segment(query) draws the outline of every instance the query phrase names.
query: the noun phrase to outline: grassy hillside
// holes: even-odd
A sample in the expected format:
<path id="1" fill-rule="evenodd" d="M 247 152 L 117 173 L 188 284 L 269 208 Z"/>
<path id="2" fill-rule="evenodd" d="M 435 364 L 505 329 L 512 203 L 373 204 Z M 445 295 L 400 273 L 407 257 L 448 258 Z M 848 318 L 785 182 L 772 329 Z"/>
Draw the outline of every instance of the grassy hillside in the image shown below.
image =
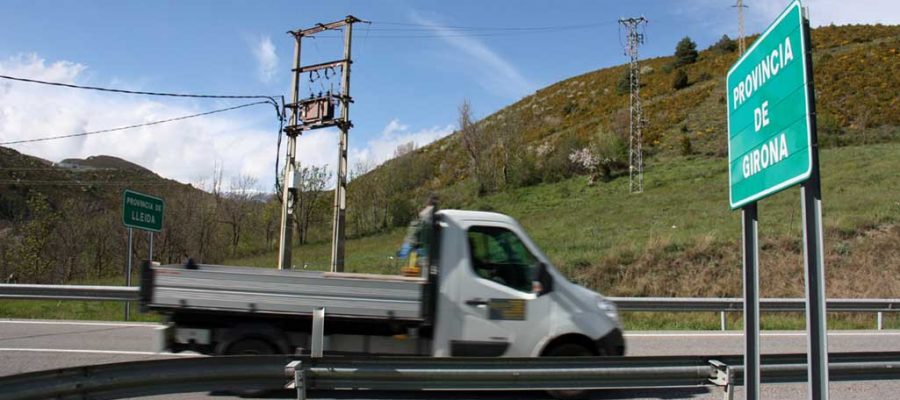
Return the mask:
<path id="1" fill-rule="evenodd" d="M 728 208 L 726 166 L 725 160 L 694 157 L 672 157 L 648 169 L 643 195 L 627 194 L 627 176 L 588 187 L 585 176 L 513 190 L 481 198 L 463 207 L 502 212 L 517 218 L 547 255 L 570 278 L 612 296 L 741 296 L 740 215 Z M 900 170 L 900 143 L 826 149 L 821 154 L 828 295 L 834 297 L 900 297 L 900 182 L 895 171 Z M 799 191 L 795 187 L 760 203 L 761 290 L 764 297 L 803 297 L 803 285 Z M 347 241 L 347 271 L 399 273 L 399 265 L 391 257 L 402 239 L 403 229 Z M 330 243 L 322 242 L 293 249 L 297 268 L 327 269 Z M 275 254 L 226 261 L 235 265 L 275 266 Z"/>
<path id="2" fill-rule="evenodd" d="M 825 145 L 878 142 L 898 139 L 896 130 L 879 128 L 900 126 L 900 115 L 896 111 L 900 106 L 900 63 L 896 62 L 900 45 L 900 26 L 861 26 L 822 27 L 814 30 L 812 34 L 814 75 L 822 141 Z M 710 49 L 700 52 L 697 62 L 682 66 L 689 78 L 689 87 L 678 90 L 673 88 L 672 83 L 676 68 L 672 67 L 675 57 L 661 57 L 641 61 L 641 91 L 646 114 L 645 149 L 650 155 L 680 155 L 683 140 L 692 142 L 692 153 L 721 157 L 727 154 L 724 75 L 738 56 L 737 52 Z M 628 135 L 628 92 L 616 90 L 626 71 L 626 65 L 591 72 L 553 84 L 483 119 L 480 123 L 487 130 L 512 125 L 522 136 L 526 145 L 535 147 L 543 143 L 559 144 L 568 140 L 591 141 L 600 132 Z M 438 165 L 436 176 L 426 183 L 432 189 L 441 188 L 467 177 L 465 173 L 467 160 L 460 146 L 459 134 L 421 150 L 422 156 Z"/>

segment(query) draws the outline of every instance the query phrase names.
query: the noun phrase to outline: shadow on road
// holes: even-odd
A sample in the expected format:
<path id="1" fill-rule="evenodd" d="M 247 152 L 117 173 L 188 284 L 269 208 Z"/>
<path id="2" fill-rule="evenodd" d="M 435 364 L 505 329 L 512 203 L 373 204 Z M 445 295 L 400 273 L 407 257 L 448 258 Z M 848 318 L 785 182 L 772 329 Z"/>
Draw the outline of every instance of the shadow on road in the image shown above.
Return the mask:
<path id="1" fill-rule="evenodd" d="M 533 400 L 550 400 L 554 399 L 544 392 L 538 391 L 513 392 L 509 391 L 458 391 L 438 391 L 418 392 L 384 391 L 347 390 L 335 391 L 314 390 L 307 392 L 308 399 L 324 400 L 328 399 L 341 400 L 358 400 L 369 399 L 373 400 L 392 399 L 402 399 L 406 400 L 423 399 L 452 400 L 505 400 L 510 399 Z M 640 398 L 641 399 L 689 399 L 709 394 L 711 389 L 702 387 L 694 388 L 636 389 L 612 389 L 591 391 L 590 400 L 619 400 Z M 296 392 L 291 390 L 268 392 L 265 396 L 252 398 L 283 399 L 289 398 L 296 399 Z"/>

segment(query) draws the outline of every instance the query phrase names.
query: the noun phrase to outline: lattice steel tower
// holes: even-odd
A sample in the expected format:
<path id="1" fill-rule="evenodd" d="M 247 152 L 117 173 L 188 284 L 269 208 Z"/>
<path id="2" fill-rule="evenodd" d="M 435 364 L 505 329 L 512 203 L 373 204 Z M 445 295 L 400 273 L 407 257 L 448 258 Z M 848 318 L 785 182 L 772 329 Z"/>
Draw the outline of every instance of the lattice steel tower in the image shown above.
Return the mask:
<path id="1" fill-rule="evenodd" d="M 743 0 L 736 0 L 736 4 L 731 7 L 736 7 L 738 11 L 739 27 L 739 37 L 738 39 L 739 55 L 742 55 L 746 51 L 745 42 L 745 35 L 743 10 L 748 7 L 743 4 Z"/>
<path id="2" fill-rule="evenodd" d="M 644 42 L 643 25 L 648 22 L 644 16 L 636 18 L 620 18 L 618 22 L 625 27 L 628 35 L 624 44 L 626 55 L 630 57 L 630 71 L 629 75 L 630 91 L 630 124 L 629 159 L 630 193 L 641 193 L 643 189 L 643 175 L 642 132 L 645 121 L 643 115 L 640 94 L 640 72 L 638 62 L 638 48 Z"/>

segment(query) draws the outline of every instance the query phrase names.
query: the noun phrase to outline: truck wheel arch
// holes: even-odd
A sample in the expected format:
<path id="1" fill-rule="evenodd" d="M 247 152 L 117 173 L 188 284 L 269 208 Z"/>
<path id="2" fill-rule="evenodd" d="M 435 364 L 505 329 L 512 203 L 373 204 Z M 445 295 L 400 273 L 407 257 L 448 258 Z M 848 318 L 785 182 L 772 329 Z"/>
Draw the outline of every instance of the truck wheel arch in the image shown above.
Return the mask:
<path id="1" fill-rule="evenodd" d="M 578 345 L 591 351 L 595 356 L 600 355 L 596 343 L 588 337 L 582 334 L 574 333 L 570 333 L 556 337 L 548 342 L 541 350 L 540 356 L 544 356 L 552 350 L 563 345 L 572 344 Z"/>
<path id="2" fill-rule="evenodd" d="M 219 355 L 226 354 L 230 346 L 242 340 L 252 339 L 265 342 L 271 346 L 276 353 L 285 354 L 291 353 L 289 347 L 287 338 L 282 330 L 269 324 L 242 324 L 233 327 L 221 329 L 221 336 L 218 338 L 214 354 Z"/>

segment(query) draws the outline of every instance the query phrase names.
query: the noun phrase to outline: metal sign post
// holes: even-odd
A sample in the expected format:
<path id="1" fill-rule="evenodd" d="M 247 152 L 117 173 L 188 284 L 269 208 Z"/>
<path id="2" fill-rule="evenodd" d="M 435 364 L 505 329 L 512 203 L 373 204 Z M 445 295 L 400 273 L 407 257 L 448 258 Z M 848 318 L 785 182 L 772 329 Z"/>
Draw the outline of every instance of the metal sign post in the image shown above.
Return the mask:
<path id="1" fill-rule="evenodd" d="M 128 230 L 128 242 L 127 259 L 127 263 L 125 273 L 125 286 L 131 286 L 132 257 L 133 243 L 133 228 L 129 227 Z M 125 301 L 125 305 L 124 320 L 127 321 L 129 320 L 130 312 L 130 303 L 127 301 Z"/>
<path id="2" fill-rule="evenodd" d="M 822 202 L 818 154 L 816 120 L 811 118 L 811 145 L 812 168 L 810 179 L 801 185 L 801 200 L 803 215 L 806 308 L 806 321 L 809 358 L 808 378 L 810 399 L 828 399 L 828 362 L 825 284 L 823 254 L 824 242 L 822 224 Z M 806 64 L 808 79 L 808 98 L 815 100 L 812 76 L 812 50 L 807 48 L 803 57 L 807 60 Z M 803 18 L 803 33 L 806 43 L 810 42 L 809 19 Z M 811 114 L 815 116 L 815 102 L 810 100 L 809 106 Z"/>
<path id="3" fill-rule="evenodd" d="M 744 325 L 745 351 L 744 362 L 745 372 L 744 384 L 747 399 L 758 399 L 760 387 L 759 307 L 758 221 L 757 202 L 751 202 L 742 208 L 743 244 Z"/>

